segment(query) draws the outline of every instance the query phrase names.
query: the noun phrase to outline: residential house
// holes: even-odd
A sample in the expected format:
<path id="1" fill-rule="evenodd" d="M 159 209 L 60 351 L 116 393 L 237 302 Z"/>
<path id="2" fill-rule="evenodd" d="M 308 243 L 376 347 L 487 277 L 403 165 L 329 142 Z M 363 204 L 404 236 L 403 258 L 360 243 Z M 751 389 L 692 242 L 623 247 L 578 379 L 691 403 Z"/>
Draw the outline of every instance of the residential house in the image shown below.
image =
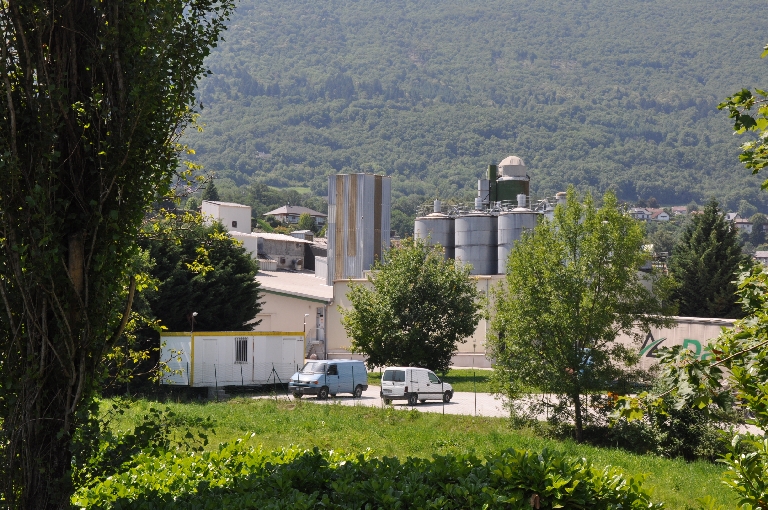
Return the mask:
<path id="1" fill-rule="evenodd" d="M 753 230 L 753 226 L 752 222 L 748 219 L 742 218 L 737 218 L 733 223 L 738 230 L 751 234 Z"/>
<path id="2" fill-rule="evenodd" d="M 756 251 L 753 257 L 756 261 L 766 266 L 768 265 L 768 251 L 765 251 L 760 250 Z"/>
<path id="3" fill-rule="evenodd" d="M 662 209 L 658 208 L 649 210 L 651 211 L 651 220 L 656 221 L 669 221 L 670 217 L 668 213 Z"/>
<path id="4" fill-rule="evenodd" d="M 309 214 L 315 221 L 315 223 L 319 228 L 326 224 L 327 215 L 302 206 L 295 206 L 287 205 L 265 213 L 264 216 L 273 216 L 284 223 L 293 224 L 298 223 L 300 216 L 305 213 Z"/>
<path id="5" fill-rule="evenodd" d="M 677 216 L 681 215 L 685 215 L 688 213 L 687 208 L 687 206 L 673 206 L 672 208 L 671 206 L 672 215 Z"/>
<path id="6" fill-rule="evenodd" d="M 646 220 L 646 221 L 651 219 L 651 210 L 644 208 L 634 207 L 629 210 L 629 215 L 636 219 L 641 220 Z"/>

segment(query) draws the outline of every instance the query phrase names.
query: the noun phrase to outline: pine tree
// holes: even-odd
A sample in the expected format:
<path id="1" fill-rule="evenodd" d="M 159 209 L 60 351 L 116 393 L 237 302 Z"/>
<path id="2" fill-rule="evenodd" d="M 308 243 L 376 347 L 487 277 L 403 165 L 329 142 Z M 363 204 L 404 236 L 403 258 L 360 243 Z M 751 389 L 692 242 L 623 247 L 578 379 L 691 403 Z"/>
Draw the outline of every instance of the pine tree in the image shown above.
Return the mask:
<path id="1" fill-rule="evenodd" d="M 672 296 L 679 306 L 678 315 L 687 316 L 722 318 L 735 318 L 740 316 L 741 307 L 737 304 L 736 287 L 733 282 L 741 265 L 749 265 L 749 260 L 742 252 L 738 241 L 736 229 L 727 223 L 723 214 L 719 209 L 717 200 L 712 199 L 705 208 L 702 214 L 694 216 L 691 223 L 684 232 L 680 241 L 674 249 L 669 268 L 671 275 L 678 284 Z"/>
<path id="2" fill-rule="evenodd" d="M 220 201 L 220 199 L 217 188 L 216 188 L 213 180 L 212 179 L 205 189 L 202 194 L 202 200 L 207 201 Z"/>

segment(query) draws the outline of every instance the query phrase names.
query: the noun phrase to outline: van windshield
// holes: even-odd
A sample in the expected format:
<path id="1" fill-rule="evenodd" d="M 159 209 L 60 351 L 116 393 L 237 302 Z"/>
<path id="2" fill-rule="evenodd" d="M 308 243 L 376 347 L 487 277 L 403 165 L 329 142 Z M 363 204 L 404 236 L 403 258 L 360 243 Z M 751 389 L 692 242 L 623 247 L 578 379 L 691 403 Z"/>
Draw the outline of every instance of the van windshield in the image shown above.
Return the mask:
<path id="1" fill-rule="evenodd" d="M 405 370 L 388 370 L 384 372 L 382 380 L 392 382 L 405 382 Z"/>
<path id="2" fill-rule="evenodd" d="M 326 367 L 326 363 L 320 362 L 307 362 L 301 370 L 301 373 L 307 374 L 316 373 L 325 373 Z"/>

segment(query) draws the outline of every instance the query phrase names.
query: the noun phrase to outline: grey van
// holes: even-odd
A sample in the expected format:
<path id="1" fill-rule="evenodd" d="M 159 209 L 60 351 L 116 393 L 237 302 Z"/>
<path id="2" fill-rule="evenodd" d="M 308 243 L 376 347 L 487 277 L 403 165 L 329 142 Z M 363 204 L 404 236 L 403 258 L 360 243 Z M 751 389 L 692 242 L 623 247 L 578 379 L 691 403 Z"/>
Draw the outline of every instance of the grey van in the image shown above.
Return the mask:
<path id="1" fill-rule="evenodd" d="M 367 371 L 363 362 L 358 360 L 335 359 L 333 360 L 320 360 L 307 362 L 301 370 L 292 375 L 289 384 L 289 389 L 293 394 L 294 398 L 300 398 L 304 395 L 316 395 L 318 399 L 327 399 L 329 395 L 334 397 L 339 393 L 350 393 L 356 398 L 360 398 L 362 394 L 368 387 Z"/>

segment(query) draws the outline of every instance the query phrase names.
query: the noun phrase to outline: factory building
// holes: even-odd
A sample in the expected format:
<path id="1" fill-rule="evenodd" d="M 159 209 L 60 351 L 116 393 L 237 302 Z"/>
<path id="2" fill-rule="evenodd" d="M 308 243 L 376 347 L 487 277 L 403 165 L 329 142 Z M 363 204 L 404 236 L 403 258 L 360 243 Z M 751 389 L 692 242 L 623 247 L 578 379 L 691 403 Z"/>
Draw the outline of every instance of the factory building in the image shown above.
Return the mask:
<path id="1" fill-rule="evenodd" d="M 473 204 L 466 206 L 452 206 L 443 212 L 440 201 L 435 200 L 432 212 L 416 218 L 413 237 L 444 246 L 446 258 L 453 258 L 471 266 L 470 275 L 493 275 L 506 273 L 506 262 L 514 244 L 526 230 L 532 230 L 540 217 L 552 209 L 547 201 L 539 201 L 531 209 L 530 181 L 524 161 L 516 156 L 509 156 L 496 165 L 489 165 L 486 178 L 478 179 L 477 196 Z"/>

